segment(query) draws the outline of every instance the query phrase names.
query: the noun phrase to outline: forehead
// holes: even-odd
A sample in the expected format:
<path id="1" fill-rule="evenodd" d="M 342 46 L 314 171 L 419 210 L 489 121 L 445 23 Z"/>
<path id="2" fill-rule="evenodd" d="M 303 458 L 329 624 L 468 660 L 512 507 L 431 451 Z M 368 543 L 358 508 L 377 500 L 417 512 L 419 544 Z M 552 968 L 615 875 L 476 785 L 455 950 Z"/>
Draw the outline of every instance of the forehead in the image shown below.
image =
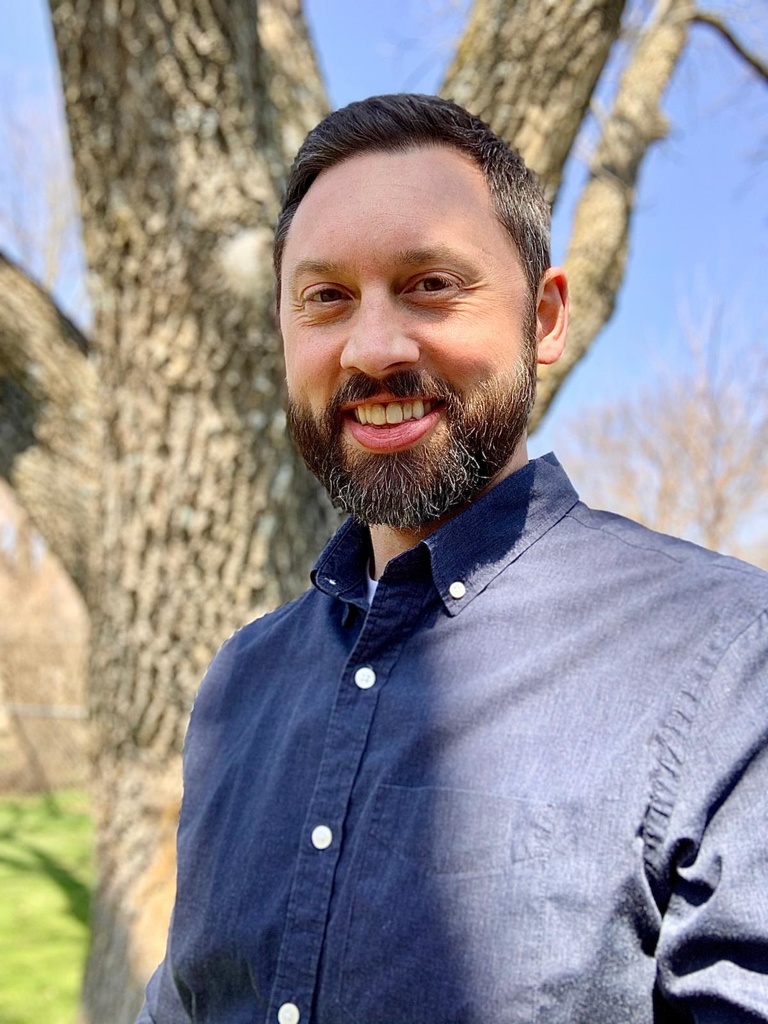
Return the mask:
<path id="1" fill-rule="evenodd" d="M 288 231 L 283 259 L 283 276 L 288 276 L 296 265 L 313 259 L 337 263 L 367 261 L 393 253 L 440 245 L 459 245 L 480 256 L 502 246 L 507 255 L 515 250 L 510 238 L 496 217 L 487 184 L 480 168 L 466 155 L 450 147 L 420 147 L 401 152 L 371 152 L 360 154 L 320 173 L 299 206 Z"/>

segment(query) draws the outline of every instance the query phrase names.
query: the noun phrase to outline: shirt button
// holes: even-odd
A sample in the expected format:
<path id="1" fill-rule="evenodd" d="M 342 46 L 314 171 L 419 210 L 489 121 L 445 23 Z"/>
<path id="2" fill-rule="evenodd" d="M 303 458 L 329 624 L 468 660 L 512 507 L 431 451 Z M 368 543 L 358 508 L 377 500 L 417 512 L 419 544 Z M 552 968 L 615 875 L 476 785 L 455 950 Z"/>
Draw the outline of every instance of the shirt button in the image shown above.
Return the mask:
<path id="1" fill-rule="evenodd" d="M 376 683 L 376 675 L 373 669 L 368 666 L 364 666 L 355 671 L 354 681 L 358 688 L 365 690 L 370 688 Z"/>
<path id="2" fill-rule="evenodd" d="M 311 836 L 311 841 L 314 847 L 319 850 L 325 850 L 330 846 L 333 840 L 333 835 L 331 829 L 325 825 L 318 825 L 313 830 Z"/>
<path id="3" fill-rule="evenodd" d="M 459 581 L 454 581 L 449 587 L 449 593 L 452 598 L 458 600 L 464 597 L 466 593 L 466 588 L 463 582 Z"/>
<path id="4" fill-rule="evenodd" d="M 286 1002 L 279 1007 L 277 1014 L 278 1024 L 298 1024 L 300 1017 L 300 1012 L 298 1007 L 293 1002 Z"/>

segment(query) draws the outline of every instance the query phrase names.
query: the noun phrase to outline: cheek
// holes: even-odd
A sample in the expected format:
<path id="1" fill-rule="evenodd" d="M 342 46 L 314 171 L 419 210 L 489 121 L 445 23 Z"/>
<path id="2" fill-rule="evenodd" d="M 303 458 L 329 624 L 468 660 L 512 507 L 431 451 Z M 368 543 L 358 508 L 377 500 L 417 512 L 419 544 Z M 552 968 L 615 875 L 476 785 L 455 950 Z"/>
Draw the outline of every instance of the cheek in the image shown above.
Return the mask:
<path id="1" fill-rule="evenodd" d="M 291 399 L 315 407 L 325 406 L 332 392 L 335 376 L 334 363 L 329 353 L 320 346 L 309 342 L 302 343 L 299 339 L 284 336 L 284 359 L 288 392 Z"/>
<path id="2" fill-rule="evenodd" d="M 450 335 L 443 331 L 438 333 L 430 345 L 430 352 L 435 368 L 450 375 L 465 379 L 469 382 L 479 380 L 513 368 L 520 358 L 525 348 L 525 335 L 526 331 L 524 311 L 519 309 L 516 304 L 499 301 L 494 304 L 480 305 L 451 326 Z"/>
<path id="3" fill-rule="evenodd" d="M 468 330 L 455 344 L 439 346 L 433 349 L 432 364 L 437 372 L 454 381 L 458 386 L 471 385 L 505 371 L 516 361 L 517 346 L 509 339 L 493 337 L 486 332 Z"/>

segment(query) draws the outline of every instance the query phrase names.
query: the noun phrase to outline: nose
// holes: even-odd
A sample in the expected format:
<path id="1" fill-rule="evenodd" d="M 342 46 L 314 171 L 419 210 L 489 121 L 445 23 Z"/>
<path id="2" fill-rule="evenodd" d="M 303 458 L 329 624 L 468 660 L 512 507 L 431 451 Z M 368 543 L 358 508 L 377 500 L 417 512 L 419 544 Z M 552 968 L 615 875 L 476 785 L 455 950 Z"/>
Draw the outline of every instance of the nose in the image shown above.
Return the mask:
<path id="1" fill-rule="evenodd" d="M 394 300 L 388 296 L 369 296 L 362 299 L 355 315 L 350 322 L 349 331 L 342 350 L 340 363 L 343 369 L 351 371 L 360 371 L 372 377 L 382 377 L 397 369 L 415 364 L 420 358 L 420 345 L 408 330 L 406 319 Z"/>

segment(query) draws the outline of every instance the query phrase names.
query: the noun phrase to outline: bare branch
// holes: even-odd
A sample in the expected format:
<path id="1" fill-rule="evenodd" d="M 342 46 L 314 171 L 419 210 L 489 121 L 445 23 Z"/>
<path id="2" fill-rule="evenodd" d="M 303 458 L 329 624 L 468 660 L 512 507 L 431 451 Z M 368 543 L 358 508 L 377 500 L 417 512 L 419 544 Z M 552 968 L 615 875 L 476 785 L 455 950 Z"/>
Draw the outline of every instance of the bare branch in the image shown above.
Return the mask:
<path id="1" fill-rule="evenodd" d="M 87 358 L 87 340 L 39 288 L 15 265 L 0 255 L 0 475 L 8 479 L 35 525 L 80 589 L 85 589 L 88 540 L 92 535 L 95 490 L 98 477 L 99 432 L 96 376 Z"/>
<path id="2" fill-rule="evenodd" d="M 718 16 L 712 12 L 698 10 L 691 19 L 694 24 L 706 25 L 718 32 L 741 59 L 766 82 L 768 82 L 768 63 L 759 55 L 749 50 L 735 35 L 728 25 Z"/>
<path id="3" fill-rule="evenodd" d="M 768 445 L 768 394 L 762 385 L 768 368 L 768 350 L 751 340 L 734 338 L 733 316 L 716 309 L 704 322 L 683 325 L 686 357 L 681 368 L 661 370 L 654 380 L 633 396 L 610 401 L 573 420 L 565 427 L 562 445 L 565 462 L 588 503 L 626 514 L 652 527 L 731 554 L 759 560 L 767 538 L 764 525 L 768 522 L 768 466 L 763 455 Z M 722 322 L 729 323 L 727 337 Z"/>
<path id="4" fill-rule="evenodd" d="M 0 103 L 0 139 L 5 155 L 4 165 L 0 170 L 0 248 L 14 258 L 50 294 L 58 294 L 71 287 L 70 278 L 80 278 L 80 223 L 76 209 L 68 147 L 64 129 L 53 112 L 43 115 L 34 110 L 15 113 L 11 103 Z"/>

